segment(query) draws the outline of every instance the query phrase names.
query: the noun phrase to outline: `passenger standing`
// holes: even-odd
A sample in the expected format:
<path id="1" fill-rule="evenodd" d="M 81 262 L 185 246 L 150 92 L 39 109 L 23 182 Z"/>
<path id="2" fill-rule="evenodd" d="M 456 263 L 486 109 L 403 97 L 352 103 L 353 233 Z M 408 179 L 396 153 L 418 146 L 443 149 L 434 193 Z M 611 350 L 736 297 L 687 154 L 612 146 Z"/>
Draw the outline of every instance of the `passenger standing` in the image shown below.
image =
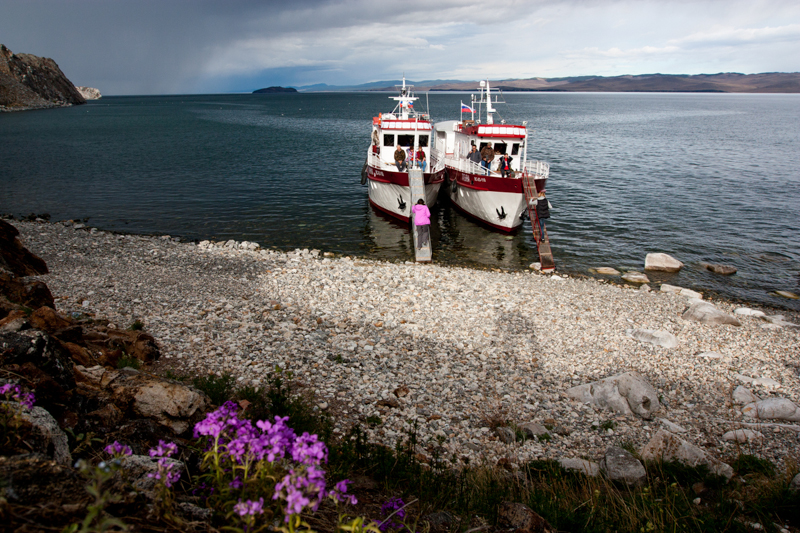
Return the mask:
<path id="1" fill-rule="evenodd" d="M 550 218 L 550 212 L 549 210 L 551 206 L 545 195 L 545 191 L 544 189 L 538 193 L 538 198 L 534 200 L 536 207 L 536 212 L 542 236 L 543 239 L 546 234 L 546 219 Z"/>
<path id="2" fill-rule="evenodd" d="M 394 153 L 394 157 L 395 163 L 398 169 L 398 171 L 402 172 L 407 171 L 406 156 L 405 152 L 399 144 L 398 144 Z"/>
<path id="3" fill-rule="evenodd" d="M 416 153 L 416 158 L 417 166 L 423 170 L 423 174 L 426 170 L 427 163 L 425 154 L 423 148 L 419 147 Z"/>
<path id="4" fill-rule="evenodd" d="M 486 175 L 489 175 L 490 171 L 490 165 L 494 158 L 494 151 L 492 147 L 492 143 L 488 143 L 481 151 L 482 166 L 484 167 Z"/>
<path id="5" fill-rule="evenodd" d="M 421 197 L 416 204 L 411 208 L 414 215 L 414 223 L 417 229 L 417 249 L 420 249 L 429 242 L 430 212 L 423 199 Z"/>
<path id="6" fill-rule="evenodd" d="M 504 153 L 500 161 L 500 167 L 501 177 L 513 177 L 513 171 L 511 167 L 511 163 L 513 159 L 506 153 Z"/>
<path id="7" fill-rule="evenodd" d="M 471 150 L 467 157 L 467 159 L 473 162 L 474 164 L 479 165 L 481 164 L 481 155 L 477 150 L 476 146 L 474 144 L 471 146 Z"/>

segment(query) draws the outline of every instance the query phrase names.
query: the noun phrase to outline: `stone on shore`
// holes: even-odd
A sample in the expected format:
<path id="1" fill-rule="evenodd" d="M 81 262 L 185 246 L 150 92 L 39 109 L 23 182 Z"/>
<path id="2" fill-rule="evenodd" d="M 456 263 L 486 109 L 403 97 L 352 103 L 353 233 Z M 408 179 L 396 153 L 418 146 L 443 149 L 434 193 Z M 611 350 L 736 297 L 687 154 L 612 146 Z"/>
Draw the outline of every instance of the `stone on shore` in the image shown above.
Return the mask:
<path id="1" fill-rule="evenodd" d="M 764 437 L 762 433 L 748 429 L 736 429 L 725 433 L 722 438 L 726 441 L 731 441 L 741 443 L 762 441 Z"/>
<path id="2" fill-rule="evenodd" d="M 566 392 L 568 396 L 578 401 L 595 406 L 599 408 L 611 410 L 617 413 L 627 415 L 635 414 L 645 419 L 650 419 L 661 407 L 657 392 L 639 373 L 629 372 L 591 383 L 570 388 Z"/>
<path id="3" fill-rule="evenodd" d="M 732 398 L 734 402 L 739 405 L 745 405 L 759 401 L 759 398 L 748 389 L 742 385 L 738 385 L 732 394 Z"/>
<path id="4" fill-rule="evenodd" d="M 561 467 L 567 470 L 574 470 L 590 477 L 597 477 L 600 473 L 600 465 L 597 463 L 583 459 L 577 458 L 559 458 L 558 461 Z"/>
<path id="5" fill-rule="evenodd" d="M 800 422 L 800 407 L 790 400 L 785 398 L 768 398 L 747 405 L 742 409 L 742 413 L 746 416 L 759 419 L 775 419 L 796 422 Z"/>
<path id="6" fill-rule="evenodd" d="M 669 461 L 677 461 L 690 466 L 706 465 L 711 473 L 724 476 L 729 479 L 733 476 L 733 469 L 728 465 L 710 456 L 700 448 L 663 429 L 658 431 L 641 451 L 640 456 L 646 460 Z"/>
<path id="7" fill-rule="evenodd" d="M 645 271 L 652 271 L 677 272 L 683 267 L 683 263 L 668 254 L 662 253 L 650 253 L 646 255 L 645 262 Z"/>
<path id="8" fill-rule="evenodd" d="M 676 336 L 664 330 L 651 330 L 638 328 L 625 330 L 627 335 L 639 341 L 656 345 L 667 349 L 671 349 L 677 347 L 679 342 Z"/>
<path id="9" fill-rule="evenodd" d="M 733 378 L 745 383 L 758 386 L 762 386 L 769 389 L 776 389 L 781 387 L 780 383 L 770 378 L 764 377 L 755 378 L 737 373 L 733 373 L 732 376 Z"/>
<path id="10" fill-rule="evenodd" d="M 717 308 L 712 304 L 707 302 L 695 302 L 682 315 L 682 319 L 713 325 L 723 325 L 725 324 L 737 326 L 741 326 L 741 322 L 734 317 L 725 313 Z"/>
<path id="11" fill-rule="evenodd" d="M 639 486 L 643 485 L 647 477 L 645 469 L 641 462 L 626 450 L 615 446 L 608 447 L 604 456 L 599 465 L 600 469 L 609 480 L 622 482 L 630 486 Z"/>
<path id="12" fill-rule="evenodd" d="M 597 274 L 608 275 L 620 275 L 620 271 L 614 268 L 610 267 L 599 267 L 594 269 L 594 270 Z"/>
<path id="13" fill-rule="evenodd" d="M 799 295 L 790 291 L 778 290 L 775 293 L 775 294 L 784 298 L 791 299 L 800 299 Z"/>
<path id="14" fill-rule="evenodd" d="M 734 312 L 734 314 L 742 316 L 760 317 L 764 317 L 765 313 L 762 311 L 749 308 L 741 307 L 743 308 L 737 308 Z"/>
<path id="15" fill-rule="evenodd" d="M 661 292 L 676 294 L 690 298 L 702 299 L 704 294 L 689 289 L 669 284 L 662 283 L 660 287 Z"/>
<path id="16" fill-rule="evenodd" d="M 649 278 L 643 273 L 633 271 L 629 271 L 622 275 L 622 279 L 629 282 L 641 284 L 650 282 Z"/>

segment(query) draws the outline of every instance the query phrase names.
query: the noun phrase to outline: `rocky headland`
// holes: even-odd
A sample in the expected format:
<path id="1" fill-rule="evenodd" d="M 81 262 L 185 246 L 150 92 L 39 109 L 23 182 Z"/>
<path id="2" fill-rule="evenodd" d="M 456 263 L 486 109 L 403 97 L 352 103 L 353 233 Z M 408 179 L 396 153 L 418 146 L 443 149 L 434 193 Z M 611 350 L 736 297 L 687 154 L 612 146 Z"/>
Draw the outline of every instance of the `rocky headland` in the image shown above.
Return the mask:
<path id="1" fill-rule="evenodd" d="M 86 100 L 53 60 L 23 53 L 17 55 L 0 43 L 0 111 L 12 111 L 49 108 L 83 104 Z"/>
<path id="2" fill-rule="evenodd" d="M 96 100 L 102 98 L 102 95 L 99 90 L 95 88 L 82 86 L 75 87 L 85 100 Z"/>

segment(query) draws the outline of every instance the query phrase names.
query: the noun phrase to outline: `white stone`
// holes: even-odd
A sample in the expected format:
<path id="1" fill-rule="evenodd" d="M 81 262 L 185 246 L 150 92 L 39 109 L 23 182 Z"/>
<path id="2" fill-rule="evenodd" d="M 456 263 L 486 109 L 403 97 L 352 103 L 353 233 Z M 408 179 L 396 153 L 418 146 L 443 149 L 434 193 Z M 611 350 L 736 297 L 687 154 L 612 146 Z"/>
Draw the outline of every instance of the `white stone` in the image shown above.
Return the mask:
<path id="1" fill-rule="evenodd" d="M 645 262 L 645 271 L 656 271 L 677 272 L 684 266 L 682 262 L 667 254 L 663 253 L 650 253 L 646 255 Z"/>
<path id="2" fill-rule="evenodd" d="M 738 385 L 732 394 L 732 398 L 735 403 L 740 405 L 744 405 L 756 402 L 760 399 L 748 389 L 742 385 Z"/>
<path id="3" fill-rule="evenodd" d="M 795 403 L 788 399 L 784 398 L 769 398 L 746 405 L 741 412 L 746 416 L 761 419 L 776 419 L 796 422 L 800 422 L 800 409 Z"/>
<path id="4" fill-rule="evenodd" d="M 677 433 L 687 433 L 687 430 L 681 426 L 663 418 L 657 418 L 670 432 Z"/>
<path id="5" fill-rule="evenodd" d="M 744 316 L 760 317 L 764 317 L 765 313 L 762 311 L 749 308 L 737 308 L 734 312 L 734 314 Z"/>
<path id="6" fill-rule="evenodd" d="M 722 438 L 726 441 L 731 441 L 741 443 L 758 441 L 763 440 L 764 436 L 762 433 L 748 429 L 737 429 L 725 433 Z"/>
<path id="7" fill-rule="evenodd" d="M 712 473 L 725 476 L 729 479 L 733 476 L 733 469 L 728 465 L 710 456 L 700 448 L 695 446 L 665 430 L 659 430 L 641 451 L 640 456 L 646 460 L 657 460 L 666 461 L 675 460 L 690 466 L 706 465 Z"/>
<path id="8" fill-rule="evenodd" d="M 622 275 L 622 279 L 632 283 L 649 283 L 650 281 L 648 277 L 644 274 L 639 272 L 631 271 Z"/>
<path id="9" fill-rule="evenodd" d="M 671 349 L 677 347 L 679 342 L 676 336 L 664 330 L 650 330 L 637 328 L 625 330 L 627 335 L 640 341 L 660 346 L 667 349 Z"/>
<path id="10" fill-rule="evenodd" d="M 29 410 L 24 408 L 21 413 L 21 417 L 30 423 L 32 427 L 34 449 L 48 455 L 52 452 L 52 456 L 55 461 L 62 465 L 70 465 L 72 460 L 69 448 L 67 435 L 61 429 L 56 421 L 48 411 L 38 406 L 34 406 Z M 2 402 L 8 406 L 8 402 Z"/>
<path id="11" fill-rule="evenodd" d="M 558 461 L 562 468 L 566 470 L 574 470 L 582 473 L 590 477 L 597 477 L 600 472 L 600 465 L 594 462 L 577 458 L 559 458 Z"/>
<path id="12" fill-rule="evenodd" d="M 742 326 L 738 319 L 719 310 L 714 305 L 707 302 L 699 302 L 691 305 L 689 309 L 684 312 L 682 316 L 683 320 L 689 320 L 699 322 L 704 324 L 721 325 L 725 324 L 737 326 Z"/>
<path id="13" fill-rule="evenodd" d="M 579 401 L 593 405 L 602 409 L 608 409 L 618 413 L 627 415 L 634 414 L 646 419 L 652 418 L 653 414 L 661 409 L 657 391 L 639 374 L 634 372 L 630 372 L 610 377 L 596 382 L 570 388 L 565 392 L 568 396 Z"/>
<path id="14" fill-rule="evenodd" d="M 604 275 L 620 275 L 620 271 L 611 267 L 599 267 L 595 269 L 594 269 L 596 273 Z"/>
<path id="15" fill-rule="evenodd" d="M 742 382 L 747 383 L 754 385 L 761 386 L 771 389 L 776 389 L 781 387 L 780 383 L 770 378 L 763 377 L 755 378 L 743 375 L 737 373 L 733 373 L 732 377 Z"/>

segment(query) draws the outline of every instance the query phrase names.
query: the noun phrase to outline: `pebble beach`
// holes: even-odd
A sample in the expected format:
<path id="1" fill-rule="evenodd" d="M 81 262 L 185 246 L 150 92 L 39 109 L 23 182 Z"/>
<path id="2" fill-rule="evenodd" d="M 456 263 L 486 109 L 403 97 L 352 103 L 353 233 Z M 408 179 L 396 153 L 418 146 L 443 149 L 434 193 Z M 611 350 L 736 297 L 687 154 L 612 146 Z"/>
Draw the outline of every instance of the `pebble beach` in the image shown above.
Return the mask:
<path id="1" fill-rule="evenodd" d="M 714 299 L 710 303 L 740 321 L 741 326 L 699 323 L 681 318 L 691 301 L 685 296 L 597 279 L 524 272 L 503 272 L 426 264 L 382 262 L 303 249 L 286 254 L 250 243 L 187 243 L 175 238 L 112 234 L 78 224 L 13 221 L 25 246 L 46 261 L 51 273 L 38 277 L 48 285 L 62 313 L 88 314 L 124 329 L 139 319 L 157 340 L 162 356 L 151 372 L 170 370 L 183 374 L 231 373 L 243 385 L 261 386 L 276 367 L 291 372 L 302 388 L 313 396 L 316 409 L 333 413 L 339 435 L 358 422 L 373 441 L 392 446 L 415 426 L 423 457 L 437 447 L 446 461 L 520 464 L 531 459 L 582 458 L 597 462 L 609 446 L 625 444 L 641 449 L 659 429 L 666 429 L 724 461 L 744 451 L 783 464 L 800 464 L 800 422 L 747 418 L 734 390 L 743 385 L 759 399 L 783 398 L 800 403 L 800 317 L 791 312 L 751 308 L 782 319 L 771 320 L 738 311 L 747 306 Z M 651 419 L 625 415 L 571 398 L 568 389 L 627 372 L 639 372 L 657 392 L 662 407 Z M 548 428 L 548 436 L 508 442 L 495 428 L 499 420 L 518 427 L 531 422 Z M 663 330 L 677 337 L 677 346 L 668 349 L 631 337 L 631 329 Z M 753 439 L 725 440 L 724 434 L 744 427 L 758 433 Z"/>

